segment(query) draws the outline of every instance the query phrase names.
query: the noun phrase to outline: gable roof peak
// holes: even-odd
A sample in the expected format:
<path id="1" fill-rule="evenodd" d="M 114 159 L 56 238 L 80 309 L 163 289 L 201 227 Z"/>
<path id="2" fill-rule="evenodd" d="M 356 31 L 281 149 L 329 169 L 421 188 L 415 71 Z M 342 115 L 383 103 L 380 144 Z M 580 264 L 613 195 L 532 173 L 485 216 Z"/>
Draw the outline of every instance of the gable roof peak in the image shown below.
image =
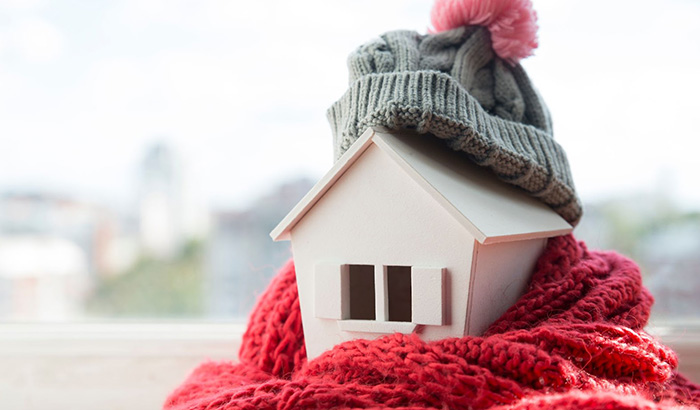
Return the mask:
<path id="1" fill-rule="evenodd" d="M 374 144 L 403 169 L 405 173 L 429 194 L 481 243 L 485 244 L 563 235 L 572 231 L 572 226 L 547 206 L 514 187 L 501 181 L 487 169 L 472 163 L 462 153 L 451 150 L 441 140 L 406 130 L 397 131 L 380 128 L 368 128 L 331 169 L 290 212 L 270 234 L 275 241 L 290 239 L 290 231 L 360 157 L 368 147 Z"/>

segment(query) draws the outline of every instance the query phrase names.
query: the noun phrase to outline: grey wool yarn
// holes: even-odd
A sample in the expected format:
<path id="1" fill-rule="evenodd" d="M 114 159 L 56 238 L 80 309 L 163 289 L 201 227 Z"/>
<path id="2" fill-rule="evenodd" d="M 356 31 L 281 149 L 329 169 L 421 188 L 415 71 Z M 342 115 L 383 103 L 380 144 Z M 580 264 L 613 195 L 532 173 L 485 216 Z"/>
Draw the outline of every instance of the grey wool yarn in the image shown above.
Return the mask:
<path id="1" fill-rule="evenodd" d="M 563 149 L 553 140 L 550 113 L 521 66 L 501 59 L 493 52 L 489 31 L 480 26 L 466 26 L 435 34 L 422 35 L 411 31 L 392 31 L 358 48 L 349 56 L 350 86 L 346 93 L 326 112 L 334 134 L 334 155 L 339 158 L 368 127 L 379 126 L 394 129 L 408 128 L 443 139 L 452 149 L 464 152 L 466 158 L 493 171 L 501 180 L 521 188 L 549 206 L 574 226 L 582 217 L 582 205 L 576 194 L 567 159 Z"/>

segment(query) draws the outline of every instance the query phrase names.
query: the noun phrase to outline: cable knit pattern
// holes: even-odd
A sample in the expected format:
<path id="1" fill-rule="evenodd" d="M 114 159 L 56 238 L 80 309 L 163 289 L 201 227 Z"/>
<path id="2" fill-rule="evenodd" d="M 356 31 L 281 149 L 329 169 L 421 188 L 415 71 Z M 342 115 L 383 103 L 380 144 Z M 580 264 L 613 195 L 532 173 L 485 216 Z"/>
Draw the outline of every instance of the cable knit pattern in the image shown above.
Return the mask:
<path id="1" fill-rule="evenodd" d="M 652 297 L 642 285 L 640 271 L 633 262 L 615 253 L 590 251 L 570 235 L 551 239 L 537 266 L 528 292 L 480 337 L 469 336 L 424 342 L 415 335 L 395 334 L 371 341 L 355 340 L 343 343 L 309 362 L 305 362 L 304 342 L 293 264 L 287 263 L 262 297 L 252 315 L 240 352 L 240 363 L 204 363 L 167 399 L 164 408 L 169 410 L 220 409 L 348 409 L 352 408 L 453 409 L 657 409 L 700 408 L 700 388 L 676 372 L 677 360 L 675 354 L 643 331 L 649 315 Z"/>

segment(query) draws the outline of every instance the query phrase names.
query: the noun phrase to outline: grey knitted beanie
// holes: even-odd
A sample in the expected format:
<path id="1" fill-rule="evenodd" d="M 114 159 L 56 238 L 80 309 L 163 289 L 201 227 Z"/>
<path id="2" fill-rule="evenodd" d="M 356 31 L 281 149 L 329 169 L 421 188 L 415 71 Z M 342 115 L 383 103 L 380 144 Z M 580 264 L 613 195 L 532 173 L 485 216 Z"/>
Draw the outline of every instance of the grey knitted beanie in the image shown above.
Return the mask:
<path id="1" fill-rule="evenodd" d="M 463 26 L 440 33 L 424 35 L 408 31 L 389 32 L 357 49 L 349 56 L 350 88 L 327 112 L 333 132 L 336 159 L 340 157 L 368 127 L 380 126 L 392 129 L 408 128 L 443 139 L 454 150 L 463 151 L 470 160 L 493 171 L 501 180 L 519 187 L 548 205 L 572 225 L 578 222 L 582 214 L 582 205 L 576 195 L 565 152 L 553 139 L 551 121 L 546 107 L 521 66 L 515 62 L 499 57 L 493 50 L 490 30 L 479 26 Z"/>

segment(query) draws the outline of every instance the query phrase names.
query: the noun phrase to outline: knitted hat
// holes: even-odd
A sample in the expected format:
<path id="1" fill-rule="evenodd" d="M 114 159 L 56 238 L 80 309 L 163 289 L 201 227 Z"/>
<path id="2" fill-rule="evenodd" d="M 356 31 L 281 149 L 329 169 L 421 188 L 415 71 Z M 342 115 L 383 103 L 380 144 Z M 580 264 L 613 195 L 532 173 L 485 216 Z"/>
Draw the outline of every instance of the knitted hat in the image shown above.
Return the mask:
<path id="1" fill-rule="evenodd" d="M 437 33 L 424 35 L 409 31 L 390 32 L 358 48 L 349 56 L 350 88 L 327 112 L 334 135 L 335 155 L 338 159 L 369 126 L 380 126 L 392 129 L 408 128 L 443 139 L 452 149 L 465 152 L 467 157 L 477 164 L 491 169 L 501 180 L 519 187 L 548 205 L 572 225 L 578 222 L 582 214 L 581 202 L 576 194 L 565 152 L 553 139 L 551 121 L 546 107 L 518 60 L 529 55 L 536 46 L 536 15 L 529 0 L 437 0 L 432 13 L 432 23 Z"/>

